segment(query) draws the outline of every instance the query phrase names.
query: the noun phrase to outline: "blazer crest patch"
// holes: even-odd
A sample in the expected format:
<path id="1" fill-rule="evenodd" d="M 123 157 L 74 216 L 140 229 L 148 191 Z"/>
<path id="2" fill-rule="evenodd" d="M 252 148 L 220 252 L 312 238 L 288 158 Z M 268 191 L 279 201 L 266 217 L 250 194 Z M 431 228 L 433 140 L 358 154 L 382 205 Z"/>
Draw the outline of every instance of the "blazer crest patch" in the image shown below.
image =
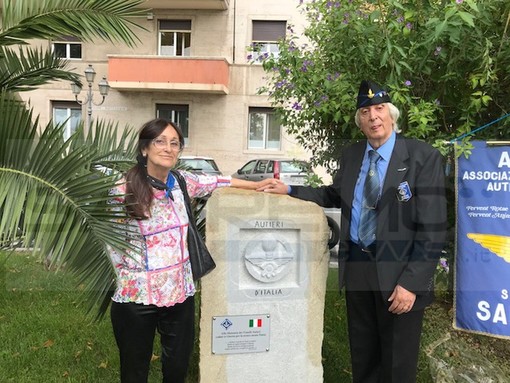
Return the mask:
<path id="1" fill-rule="evenodd" d="M 409 185 L 407 181 L 403 181 L 405 182 L 400 183 L 397 189 L 397 197 L 398 201 L 402 202 L 406 202 L 410 200 L 412 196 L 412 193 Z"/>

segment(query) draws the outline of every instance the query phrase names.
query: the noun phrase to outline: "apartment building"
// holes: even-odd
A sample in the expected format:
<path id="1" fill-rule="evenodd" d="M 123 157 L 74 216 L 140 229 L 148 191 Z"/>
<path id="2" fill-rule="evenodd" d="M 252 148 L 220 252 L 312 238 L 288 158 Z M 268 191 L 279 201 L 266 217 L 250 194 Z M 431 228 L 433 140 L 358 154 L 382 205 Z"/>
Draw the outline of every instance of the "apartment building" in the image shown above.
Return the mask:
<path id="1" fill-rule="evenodd" d="M 81 74 L 91 65 L 96 74 L 92 89 L 93 93 L 92 119 L 114 120 L 121 126 L 140 127 L 145 121 L 158 116 L 173 120 L 181 126 L 187 140 L 183 155 L 201 155 L 214 157 L 224 174 L 231 174 L 250 159 L 264 156 L 308 159 L 308 156 L 277 121 L 266 96 L 257 94 L 257 90 L 264 84 L 264 72 L 260 64 L 252 64 L 248 58 L 247 46 L 258 43 L 262 52 L 278 53 L 276 41 L 287 33 L 287 26 L 291 24 L 298 33 L 303 30 L 305 20 L 298 7 L 299 0 L 148 0 L 145 5 L 150 11 L 137 22 L 147 30 L 136 31 L 141 43 L 131 49 L 123 44 L 114 45 L 100 41 L 86 43 L 68 36 L 52 41 L 35 41 L 34 44 L 50 44 L 57 55 L 70 59 L 75 72 Z M 79 105 L 69 83 L 58 82 L 21 95 L 25 100 L 29 100 L 43 126 L 50 121 L 61 121 L 70 117 L 67 133 L 71 133 L 78 121 L 87 119 L 87 105 Z M 101 99 L 97 85 L 103 77 L 107 79 L 110 89 L 104 103 L 98 106 Z M 87 92 L 85 88 L 77 97 L 78 101 L 85 101 Z"/>

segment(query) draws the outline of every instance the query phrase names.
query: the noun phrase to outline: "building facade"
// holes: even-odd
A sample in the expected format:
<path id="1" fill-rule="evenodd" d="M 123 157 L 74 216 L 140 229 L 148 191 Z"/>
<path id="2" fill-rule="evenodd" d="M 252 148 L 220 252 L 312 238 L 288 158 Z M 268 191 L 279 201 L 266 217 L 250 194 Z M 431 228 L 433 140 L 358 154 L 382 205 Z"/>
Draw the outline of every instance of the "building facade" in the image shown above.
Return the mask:
<path id="1" fill-rule="evenodd" d="M 308 159 L 308 156 L 277 121 L 266 95 L 259 95 L 258 90 L 264 83 L 265 74 L 260 64 L 253 64 L 248 57 L 250 45 L 256 44 L 262 53 L 278 54 L 276 41 L 286 34 L 290 24 L 297 33 L 303 30 L 305 20 L 298 7 L 299 0 L 148 0 L 145 5 L 150 11 L 136 22 L 146 30 L 136 30 L 140 42 L 133 48 L 120 44 L 114 45 L 101 41 L 86 43 L 68 36 L 52 41 L 33 41 L 35 45 L 50 44 L 55 53 L 70 60 L 75 72 L 82 75 L 90 64 L 96 73 L 93 89 L 93 102 L 97 104 L 101 101 L 97 85 L 104 75 L 111 88 L 102 106 L 92 105 L 92 118 L 118 122 L 120 127 L 127 126 L 138 128 L 146 121 L 155 117 L 164 117 L 177 122 L 185 132 L 186 144 L 183 154 L 209 156 L 214 158 L 224 174 L 231 174 L 250 159 L 260 157 L 284 157 Z M 71 134 L 76 123 L 87 118 L 87 106 L 76 102 L 69 83 L 59 82 L 20 95 L 33 106 L 42 126 L 51 121 L 62 121 L 69 118 L 67 134 Z M 77 99 L 83 101 L 87 92 L 83 90 Z"/>

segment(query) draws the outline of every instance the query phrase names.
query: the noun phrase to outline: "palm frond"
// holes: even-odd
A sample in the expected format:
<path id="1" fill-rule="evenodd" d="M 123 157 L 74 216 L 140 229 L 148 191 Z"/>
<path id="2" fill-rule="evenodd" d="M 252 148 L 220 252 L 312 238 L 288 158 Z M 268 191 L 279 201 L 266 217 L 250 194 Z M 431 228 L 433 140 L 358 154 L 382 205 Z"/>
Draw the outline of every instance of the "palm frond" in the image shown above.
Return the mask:
<path id="1" fill-rule="evenodd" d="M 132 47 L 138 39 L 131 28 L 142 28 L 134 22 L 132 18 L 143 16 L 147 11 L 139 8 L 145 0 L 28 0 L 21 1 L 13 0 L 3 0 L 3 15 L 2 20 L 3 30 L 0 34 L 0 46 L 4 46 L 24 43 L 25 40 L 37 38 L 44 39 L 50 39 L 65 35 L 78 37 L 84 41 L 91 41 L 96 38 L 111 42 L 123 42 Z"/>
<path id="2" fill-rule="evenodd" d="M 98 38 L 114 43 L 123 42 L 131 46 L 138 40 L 132 29 L 139 27 L 135 22 L 136 17 L 144 16 L 146 11 L 140 8 L 144 0 L 2 0 L 2 21 L 0 25 L 0 247 L 24 246 L 33 249 L 57 268 L 64 267 L 76 273 L 83 284 L 90 308 L 99 307 L 102 316 L 114 279 L 114 273 L 107 254 L 108 246 L 124 253 L 130 247 L 124 239 L 131 229 L 124 222 L 127 217 L 124 209 L 112 209 L 108 192 L 117 182 L 119 173 L 114 171 L 109 175 L 96 170 L 98 165 L 121 171 L 132 165 L 135 135 L 129 130 L 119 134 L 117 125 L 100 122 L 85 136 L 82 131 L 67 140 L 63 139 L 64 125 L 49 124 L 41 129 L 39 121 L 14 92 L 36 89 L 52 80 L 79 81 L 78 75 L 68 72 L 68 61 L 55 58 L 49 49 L 11 49 L 6 46 L 25 45 L 28 39 L 50 39 L 68 35 L 77 37 L 84 41 L 91 41 Z"/>
<path id="3" fill-rule="evenodd" d="M 80 76 L 69 71 L 69 61 L 56 57 L 50 50 L 36 49 L 32 49 L 20 47 L 18 51 L 14 51 L 6 48 L 0 50 L 0 89 L 13 92 L 25 91 L 29 91 L 55 80 L 62 80 L 72 82 L 80 82 Z"/>
<path id="4" fill-rule="evenodd" d="M 33 117 L 31 111 L 25 109 L 24 103 L 8 92 L 0 92 L 1 122 L 4 125 L 0 127 L 0 165 L 5 166 L 19 167 L 24 166 L 34 140 L 37 136 L 37 131 L 32 128 L 32 123 Z"/>
<path id="5" fill-rule="evenodd" d="M 96 158 L 91 167 L 105 170 L 108 174 L 108 170 L 126 171 L 133 166 L 136 157 L 137 133 L 134 128 L 130 127 L 119 129 L 118 124 L 112 125 L 98 120 L 89 132 L 85 133 L 82 124 L 75 134 L 72 143 L 71 150 L 76 149 L 83 145 L 95 147 L 98 152 L 103 154 L 100 158 Z"/>
<path id="6" fill-rule="evenodd" d="M 47 125 L 39 137 L 37 124 L 32 123 L 32 112 L 6 92 L 1 92 L 0 97 L 0 191 L 0 240 L 3 246 L 9 243 L 18 242 L 32 249 L 57 267 L 65 267 L 79 275 L 89 300 L 89 308 L 102 304 L 110 289 L 114 274 L 107 253 L 108 245 L 124 252 L 128 246 L 123 238 L 131 231 L 123 222 L 126 217 L 124 210 L 111 209 L 109 191 L 116 183 L 118 176 L 99 174 L 90 169 L 90 165 L 104 158 L 105 154 L 100 152 L 92 145 L 83 144 L 77 148 L 73 141 L 75 136 L 63 141 L 63 126 Z M 116 145 L 91 138 L 90 142 L 97 142 L 100 148 Z M 104 129 L 114 129 L 112 124 L 105 124 Z M 104 139 L 110 136 L 103 134 Z"/>

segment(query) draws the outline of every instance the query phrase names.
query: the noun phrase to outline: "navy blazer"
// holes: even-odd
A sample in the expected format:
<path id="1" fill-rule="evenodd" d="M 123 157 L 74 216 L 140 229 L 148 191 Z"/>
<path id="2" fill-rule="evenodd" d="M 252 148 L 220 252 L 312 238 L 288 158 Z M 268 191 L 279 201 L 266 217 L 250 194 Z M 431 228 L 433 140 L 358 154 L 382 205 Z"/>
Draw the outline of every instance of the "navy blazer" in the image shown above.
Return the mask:
<path id="1" fill-rule="evenodd" d="M 447 219 L 443 161 L 440 152 L 425 142 L 413 139 L 406 139 L 398 134 L 384 181 L 381 198 L 378 204 L 376 259 L 380 290 L 387 301 L 397 284 L 418 295 L 412 310 L 422 309 L 433 300 L 433 278 L 446 238 Z M 355 185 L 359 174 L 366 145 L 366 139 L 350 146 L 343 150 L 339 169 L 331 185 L 317 188 L 298 186 L 292 186 L 291 195 L 298 198 L 315 202 L 321 206 L 341 208 L 341 227 L 339 253 L 339 285 L 343 288 L 345 264 L 349 257 L 351 212 Z"/>

